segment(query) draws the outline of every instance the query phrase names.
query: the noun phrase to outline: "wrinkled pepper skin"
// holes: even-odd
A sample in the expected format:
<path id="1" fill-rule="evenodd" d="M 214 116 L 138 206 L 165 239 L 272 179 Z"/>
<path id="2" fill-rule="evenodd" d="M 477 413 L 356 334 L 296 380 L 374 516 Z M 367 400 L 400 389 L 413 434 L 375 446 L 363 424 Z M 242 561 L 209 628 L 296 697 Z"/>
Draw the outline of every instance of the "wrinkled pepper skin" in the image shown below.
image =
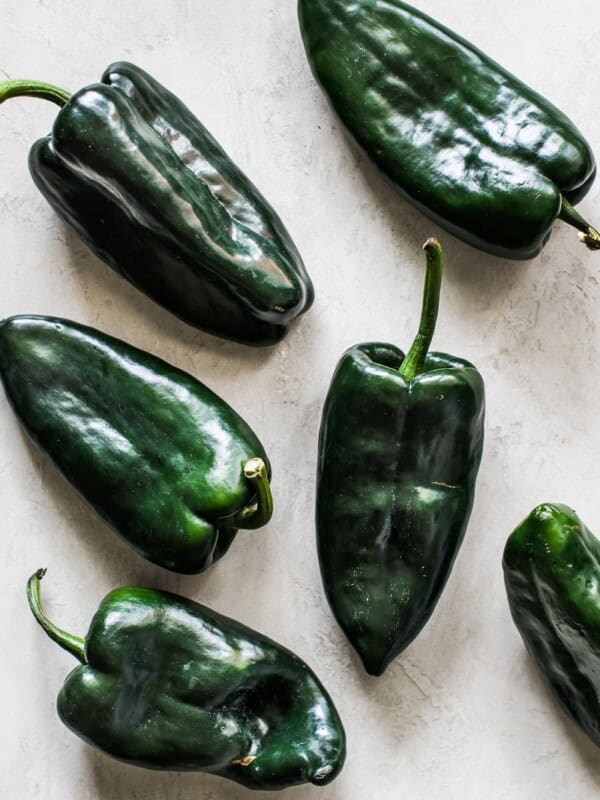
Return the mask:
<path id="1" fill-rule="evenodd" d="M 511 614 L 527 649 L 562 708 L 596 745 L 600 746 L 600 596 L 597 589 L 600 584 L 600 542 L 583 523 L 574 511 L 564 505 L 544 504 L 538 507 L 516 529 L 508 539 L 503 558 L 505 581 Z"/>
<path id="2" fill-rule="evenodd" d="M 201 572 L 226 553 L 240 527 L 253 527 L 271 500 L 258 494 L 259 510 L 253 510 L 261 483 L 250 478 L 244 466 L 260 458 L 264 470 L 270 471 L 264 449 L 251 429 L 227 404 L 196 379 L 149 354 L 91 328 L 61 319 L 33 316 L 12 318 L 0 323 L 0 374 L 9 402 L 28 435 L 44 451 L 83 498 L 143 557 L 168 569 L 183 573 Z"/>
<path id="3" fill-rule="evenodd" d="M 418 374 L 412 380 L 399 373 L 406 356 L 392 344 L 369 343 L 352 347 L 344 354 L 333 377 L 323 411 L 319 443 L 316 519 L 318 552 L 325 591 L 333 613 L 370 674 L 381 675 L 389 665 L 417 636 L 435 609 L 463 539 L 473 503 L 476 479 L 483 448 L 485 395 L 482 377 L 470 362 L 441 353 L 427 353 Z"/>
<path id="4" fill-rule="evenodd" d="M 326 785 L 341 771 L 345 756 L 345 735 L 338 713 L 320 681 L 301 659 L 261 634 L 183 597 L 147 588 L 120 588 L 106 596 L 93 618 L 85 641 L 58 629 L 42 614 L 39 584 L 45 570 L 38 571 L 29 582 L 28 593 L 33 613 L 51 638 L 82 662 L 67 678 L 56 703 L 63 724 L 88 743 L 115 758 L 134 765 L 157 770 L 200 771 L 222 776 L 252 789 L 274 790 L 304 783 Z"/>
<path id="5" fill-rule="evenodd" d="M 299 15 L 303 39 L 312 70 L 351 137 L 408 201 L 457 237 L 486 252 L 512 259 L 529 259 L 538 254 L 550 237 L 552 225 L 559 216 L 577 227 L 589 249 L 599 249 L 600 236 L 571 208 L 588 193 L 596 174 L 594 156 L 579 130 L 557 108 L 462 38 L 401 0 L 299 0 Z"/>
<path id="6" fill-rule="evenodd" d="M 391 345 L 363 344 L 346 351 L 334 375 L 323 413 L 319 447 L 317 519 L 319 559 L 327 596 L 336 619 L 358 652 L 369 674 L 378 675 L 413 641 L 431 616 L 445 585 L 464 536 L 472 505 L 483 440 L 484 389 L 481 376 L 469 362 L 439 353 L 429 353 L 425 372 L 410 384 L 397 373 L 405 355 Z"/>
<path id="7" fill-rule="evenodd" d="M 34 182 L 58 214 L 73 227 L 96 254 L 140 290 L 186 322 L 221 337 L 252 345 L 273 345 L 285 335 L 292 320 L 311 306 L 314 291 L 298 252 L 278 215 L 186 106 L 142 69 L 121 61 L 108 67 L 100 82 L 82 89 L 70 98 L 58 114 L 51 134 L 32 146 L 29 163 Z"/>

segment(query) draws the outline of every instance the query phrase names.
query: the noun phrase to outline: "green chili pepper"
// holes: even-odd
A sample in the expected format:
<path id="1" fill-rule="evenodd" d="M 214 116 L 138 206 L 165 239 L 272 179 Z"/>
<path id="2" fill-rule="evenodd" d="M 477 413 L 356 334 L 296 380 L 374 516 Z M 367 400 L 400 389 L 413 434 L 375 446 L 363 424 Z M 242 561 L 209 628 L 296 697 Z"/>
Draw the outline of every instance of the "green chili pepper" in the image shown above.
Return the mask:
<path id="1" fill-rule="evenodd" d="M 585 526 L 573 510 L 563 505 L 544 504 L 537 507 L 516 529 L 508 539 L 503 560 L 505 580 L 511 614 L 527 648 L 557 700 L 567 714 L 590 738 L 596 745 L 600 745 L 600 542 Z"/>
<path id="2" fill-rule="evenodd" d="M 345 756 L 345 734 L 335 707 L 319 680 L 301 659 L 264 636 L 205 607 L 177 595 L 144 588 L 122 588 L 109 593 L 96 612 L 85 640 L 57 628 L 45 615 L 41 607 L 40 582 L 46 570 L 39 570 L 28 580 L 27 595 L 32 612 L 49 637 L 82 663 L 67 678 L 56 703 L 61 721 L 86 742 L 124 762 L 151 769 L 211 772 L 254 789 L 279 789 L 307 782 L 322 786 L 332 781 L 342 768 Z"/>
<path id="3" fill-rule="evenodd" d="M 379 676 L 419 633 L 431 615 L 445 585 L 465 533 L 473 501 L 475 483 L 482 452 L 484 429 L 484 388 L 481 376 L 470 362 L 441 353 L 428 353 L 436 322 L 442 273 L 442 251 L 438 242 L 430 239 L 426 244 L 427 272 L 421 326 L 407 357 L 393 345 L 374 343 L 355 346 L 344 354 L 335 372 L 325 405 L 320 432 L 316 512 L 319 558 L 326 593 L 335 617 L 360 656 L 368 672 Z"/>
<path id="4" fill-rule="evenodd" d="M 299 0 L 299 13 L 303 38 L 312 69 L 350 135 L 410 202 L 450 232 L 474 246 L 499 256 L 516 259 L 534 258 L 548 240 L 555 220 L 559 218 L 576 227 L 589 249 L 600 249 L 600 235 L 572 207 L 588 193 L 596 174 L 595 160 L 586 140 L 562 112 L 462 38 L 401 0 Z"/>
<path id="5" fill-rule="evenodd" d="M 277 214 L 185 105 L 143 70 L 122 61 L 108 67 L 101 81 L 71 95 L 58 87 L 33 81 L 9 81 L 0 84 L 0 103 L 10 97 L 37 96 L 62 105 L 51 134 L 34 144 L 29 157 L 30 171 L 38 188 L 57 212 L 104 261 L 152 299 L 187 322 L 219 336 L 254 345 L 270 345 L 284 337 L 292 320 L 311 306 L 314 290 L 297 251 Z"/>
<path id="6" fill-rule="evenodd" d="M 200 572 L 226 553 L 239 528 L 255 529 L 267 523 L 272 513 L 268 460 L 261 444 L 248 426 L 226 403 L 193 377 L 126 343 L 70 321 L 44 317 L 16 317 L 0 323 L 0 375 L 10 403 L 29 436 L 48 455 L 71 484 L 116 531 L 144 557 L 164 567 L 182 573 Z"/>

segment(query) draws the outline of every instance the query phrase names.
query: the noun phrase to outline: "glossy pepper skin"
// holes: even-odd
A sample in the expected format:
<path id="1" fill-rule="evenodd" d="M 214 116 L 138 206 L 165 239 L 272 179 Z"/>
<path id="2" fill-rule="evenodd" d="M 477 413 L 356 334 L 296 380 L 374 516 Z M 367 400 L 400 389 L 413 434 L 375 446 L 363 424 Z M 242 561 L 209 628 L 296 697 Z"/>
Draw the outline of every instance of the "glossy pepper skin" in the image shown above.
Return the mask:
<path id="1" fill-rule="evenodd" d="M 408 356 L 391 344 L 372 343 L 354 346 L 344 354 L 334 375 L 323 412 L 319 444 L 316 517 L 319 560 L 326 594 L 333 613 L 370 674 L 381 675 L 393 659 L 409 645 L 430 618 L 445 585 L 464 536 L 472 506 L 477 473 L 482 454 L 484 413 L 484 386 L 480 374 L 470 362 L 446 354 L 427 352 L 435 323 L 441 275 L 441 247 L 433 239 L 427 243 L 428 272 L 421 330 Z"/>
<path id="2" fill-rule="evenodd" d="M 22 316 L 0 322 L 0 375 L 9 401 L 28 435 L 50 458 L 83 498 L 143 557 L 170 570 L 185 573 L 201 572 L 226 553 L 239 528 L 254 528 L 267 523 L 272 511 L 268 477 L 270 469 L 264 449 L 250 428 L 231 407 L 193 377 L 147 353 L 89 327 L 56 318 Z"/>
<path id="3" fill-rule="evenodd" d="M 597 170 L 588 142 L 564 114 L 468 42 L 418 10 L 400 0 L 299 0 L 298 8 L 303 39 L 312 70 L 352 138 L 406 199 L 455 236 L 482 250 L 510 259 L 529 259 L 538 254 L 548 240 L 555 220 L 559 217 L 576 227 L 590 249 L 600 249 L 600 236 L 573 208 L 589 191 Z"/>
<path id="4" fill-rule="evenodd" d="M 33 144 L 29 159 L 30 171 L 38 188 L 57 212 L 105 262 L 152 299 L 188 323 L 222 337 L 252 345 L 273 345 L 285 335 L 292 320 L 311 306 L 314 291 L 297 250 L 277 214 L 186 106 L 146 72 L 131 64 L 120 61 L 108 67 L 100 81 L 71 95 L 55 87 L 24 81 L 0 83 L 0 102 L 8 97 L 37 94 L 62 105 L 50 135 Z"/>
<path id="5" fill-rule="evenodd" d="M 270 639 L 205 607 L 177 595 L 144 588 L 121 588 L 110 593 L 101 603 L 84 640 L 59 629 L 43 614 L 39 584 L 46 570 L 38 570 L 28 582 L 28 598 L 33 614 L 50 637 L 82 663 L 67 678 L 56 703 L 61 721 L 86 742 L 121 761 L 155 770 L 204 771 L 230 779 L 252 789 L 273 790 L 309 782 L 320 786 L 331 782 L 341 770 L 345 756 L 345 734 L 334 704 L 315 675 L 302 660 Z"/>
<path id="6" fill-rule="evenodd" d="M 574 511 L 564 505 L 544 504 L 537 507 L 516 529 L 508 539 L 503 560 L 505 582 L 511 613 L 527 649 L 562 708 L 596 745 L 600 746 L 600 597 L 598 593 L 600 582 L 600 542 L 583 523 Z"/>

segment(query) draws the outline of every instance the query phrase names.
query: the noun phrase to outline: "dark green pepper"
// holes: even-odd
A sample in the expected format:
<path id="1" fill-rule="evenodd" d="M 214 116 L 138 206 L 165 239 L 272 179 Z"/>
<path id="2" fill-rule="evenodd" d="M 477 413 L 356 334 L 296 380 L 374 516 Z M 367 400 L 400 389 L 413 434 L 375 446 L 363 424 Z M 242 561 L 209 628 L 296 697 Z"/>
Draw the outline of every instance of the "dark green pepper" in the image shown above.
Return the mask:
<path id="1" fill-rule="evenodd" d="M 61 721 L 86 742 L 124 762 L 151 769 L 181 771 L 203 771 L 224 777 L 254 789 L 272 790 L 309 782 L 320 786 L 331 782 L 341 770 L 345 756 L 345 734 L 335 707 L 319 680 L 301 659 L 264 636 L 205 607 L 177 595 L 144 588 L 121 588 L 110 593 L 102 602 L 91 623 L 85 640 L 62 631 L 46 618 L 41 606 L 40 582 L 46 570 L 39 570 L 29 580 L 27 592 L 31 610 L 50 638 L 82 662 L 67 678 L 56 703 Z"/>
<path id="2" fill-rule="evenodd" d="M 201 572 L 226 553 L 239 528 L 257 528 L 267 523 L 273 511 L 268 476 L 270 469 L 263 447 L 247 424 L 220 398 L 191 376 L 149 354 L 95 330 L 66 320 L 43 317 L 16 317 L 0 323 L 0 374 L 10 403 L 29 436 L 48 455 L 71 484 L 118 533 L 144 557 L 164 567 L 182 573 Z"/>
<path id="3" fill-rule="evenodd" d="M 35 183 L 58 214 L 69 223 L 100 258 L 155 301 L 190 324 L 221 336 L 252 345 L 273 345 L 285 335 L 292 320 L 311 306 L 314 290 L 297 251 L 277 214 L 185 105 L 144 71 L 123 61 L 109 66 L 99 82 L 72 95 L 56 87 L 32 81 L 10 81 L 0 84 L 0 102 L 14 96 L 39 96 L 63 106 L 55 121 L 52 134 L 33 144 L 28 164 Z"/>
<path id="4" fill-rule="evenodd" d="M 302 34 L 312 69 L 350 135 L 410 202 L 450 232 L 474 246 L 498 256 L 525 260 L 536 256 L 548 240 L 555 220 L 560 218 L 577 228 L 589 249 L 600 249 L 600 235 L 572 207 L 588 193 L 596 174 L 595 160 L 586 140 L 562 112 L 462 38 L 401 0 L 298 0 Z"/>
<path id="5" fill-rule="evenodd" d="M 390 344 L 364 344 L 351 348 L 343 356 L 334 375 L 323 413 L 319 445 L 316 521 L 320 564 L 326 593 L 335 616 L 371 675 L 381 675 L 390 663 L 415 638 L 430 617 L 446 583 L 465 532 L 471 510 L 484 436 L 484 388 L 481 376 L 470 362 L 445 354 L 428 352 L 437 317 L 442 269 L 442 252 L 438 241 L 427 241 L 427 272 L 422 318 L 418 336 L 407 356 Z"/>
<path id="6" fill-rule="evenodd" d="M 600 542 L 585 526 L 573 510 L 563 505 L 543 504 L 538 507 L 516 529 L 509 538 L 505 549 L 503 563 L 506 587 L 511 613 L 527 649 L 562 708 L 596 745 L 600 745 Z"/>

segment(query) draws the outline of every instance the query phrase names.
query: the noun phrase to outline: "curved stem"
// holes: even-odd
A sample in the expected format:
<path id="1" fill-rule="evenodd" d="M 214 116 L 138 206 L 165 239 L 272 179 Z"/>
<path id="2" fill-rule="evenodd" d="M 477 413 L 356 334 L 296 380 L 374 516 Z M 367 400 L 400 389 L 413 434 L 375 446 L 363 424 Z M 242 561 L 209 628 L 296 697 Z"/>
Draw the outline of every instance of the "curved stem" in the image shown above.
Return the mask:
<path id="1" fill-rule="evenodd" d="M 29 80 L 9 80 L 0 83 L 0 104 L 11 97 L 36 97 L 44 99 L 54 103 L 62 107 L 68 102 L 72 95 L 67 91 L 53 85 L 42 82 Z"/>
<path id="2" fill-rule="evenodd" d="M 254 458 L 244 464 L 244 476 L 255 488 L 257 497 L 256 502 L 244 508 L 227 521 L 228 526 L 250 530 L 259 528 L 265 525 L 270 521 L 273 511 L 273 503 L 267 468 L 262 458 Z"/>
<path id="3" fill-rule="evenodd" d="M 53 624 L 46 616 L 42 608 L 40 587 L 41 581 L 46 573 L 46 569 L 38 569 L 30 578 L 27 584 L 27 596 L 30 608 L 37 621 L 49 637 L 61 647 L 68 652 L 77 658 L 82 664 L 86 663 L 84 639 L 80 638 L 62 630 Z"/>
<path id="4" fill-rule="evenodd" d="M 562 200 L 562 206 L 559 218 L 579 231 L 581 241 L 591 250 L 600 250 L 600 233 L 588 223 L 570 203 L 563 197 Z"/>
<path id="5" fill-rule="evenodd" d="M 400 374 L 410 383 L 423 370 L 425 361 L 435 330 L 438 314 L 443 268 L 443 256 L 442 247 L 437 239 L 429 239 L 422 248 L 426 251 L 426 274 L 421 317 L 418 333 L 412 345 L 399 370 Z"/>

